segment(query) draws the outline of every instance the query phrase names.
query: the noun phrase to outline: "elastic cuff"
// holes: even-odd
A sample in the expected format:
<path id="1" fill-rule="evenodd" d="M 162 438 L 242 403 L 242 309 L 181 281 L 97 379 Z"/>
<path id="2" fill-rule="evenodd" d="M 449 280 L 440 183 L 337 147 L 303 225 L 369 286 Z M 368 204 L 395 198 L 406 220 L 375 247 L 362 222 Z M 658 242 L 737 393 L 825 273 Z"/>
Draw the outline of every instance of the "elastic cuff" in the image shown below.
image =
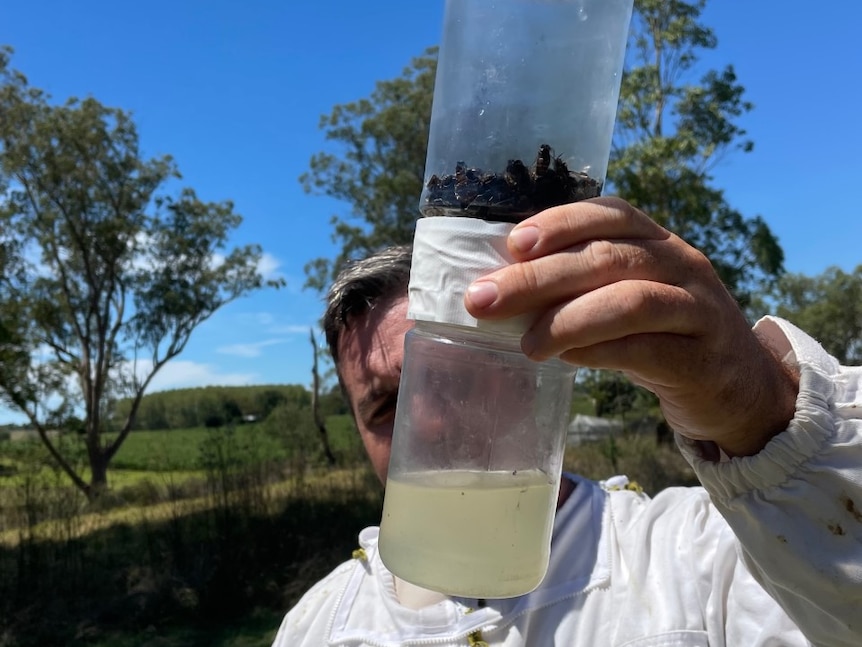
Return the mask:
<path id="1" fill-rule="evenodd" d="M 755 456 L 716 459 L 715 453 L 701 443 L 677 435 L 678 445 L 703 485 L 713 497 L 727 500 L 754 490 L 761 491 L 780 486 L 797 473 L 802 465 L 821 452 L 835 434 L 835 422 L 832 411 L 832 399 L 834 388 L 832 380 L 812 366 L 800 365 L 800 389 L 796 405 L 796 412 L 787 429 L 771 439 L 763 449 Z"/>

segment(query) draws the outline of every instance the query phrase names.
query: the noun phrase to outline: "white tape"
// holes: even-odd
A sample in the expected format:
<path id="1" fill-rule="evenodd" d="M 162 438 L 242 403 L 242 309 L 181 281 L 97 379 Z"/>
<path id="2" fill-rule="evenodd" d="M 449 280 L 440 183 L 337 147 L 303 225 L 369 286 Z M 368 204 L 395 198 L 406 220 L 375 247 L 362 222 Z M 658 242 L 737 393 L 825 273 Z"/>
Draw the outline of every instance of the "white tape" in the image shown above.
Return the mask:
<path id="1" fill-rule="evenodd" d="M 501 321 L 477 320 L 466 311 L 463 300 L 467 287 L 475 280 L 513 262 L 506 246 L 507 235 L 515 225 L 508 223 L 499 223 L 464 217 L 435 216 L 418 219 L 414 240 L 409 290 L 408 317 L 415 320 L 439 322 L 510 334 L 522 334 L 532 321 L 532 316 L 524 315 Z"/>

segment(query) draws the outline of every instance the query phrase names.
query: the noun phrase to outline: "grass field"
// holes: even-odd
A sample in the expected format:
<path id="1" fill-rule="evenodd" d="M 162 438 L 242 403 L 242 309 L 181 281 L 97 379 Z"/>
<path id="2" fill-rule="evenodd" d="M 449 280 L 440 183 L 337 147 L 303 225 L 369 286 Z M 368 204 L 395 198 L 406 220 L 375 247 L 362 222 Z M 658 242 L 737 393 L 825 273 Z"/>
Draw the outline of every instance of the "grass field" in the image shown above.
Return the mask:
<path id="1" fill-rule="evenodd" d="M 273 429 L 262 422 L 237 426 L 233 430 L 197 428 L 162 431 L 135 431 L 130 434 L 113 460 L 112 465 L 115 469 L 170 472 L 196 469 L 200 467 L 201 455 L 208 444 L 231 433 L 235 447 L 273 459 L 288 459 L 291 455 L 291 449 L 277 429 Z M 355 436 L 353 424 L 348 415 L 330 417 L 327 421 L 330 441 L 335 452 L 352 452 L 358 448 L 358 440 Z"/>
<path id="2" fill-rule="evenodd" d="M 244 490 L 208 491 L 200 497 L 58 516 L 29 528 L 0 534 L 0 646 L 19 647 L 62 645 L 69 647 L 196 646 L 253 647 L 270 644 L 283 614 L 301 594 L 337 563 L 350 558 L 358 531 L 380 517 L 381 491 L 367 468 L 330 469 L 311 469 L 300 478 L 269 483 L 253 482 Z"/>
<path id="3" fill-rule="evenodd" d="M 378 521 L 383 491 L 364 459 L 356 432 L 347 415 L 328 420 L 332 448 L 343 464 L 337 471 L 325 468 L 319 453 L 297 454 L 279 431 L 258 423 L 229 429 L 193 429 L 132 433 L 111 465 L 111 505 L 90 506 L 46 460 L 41 446 L 0 441 L 0 536 L 0 647 L 61 646 L 71 647 L 262 647 L 270 644 L 283 614 L 313 583 L 351 555 L 359 529 Z M 694 484 L 693 473 L 673 446 L 657 444 L 652 436 L 622 435 L 568 449 L 564 468 L 598 480 L 623 472 L 652 494 L 669 485 Z"/>

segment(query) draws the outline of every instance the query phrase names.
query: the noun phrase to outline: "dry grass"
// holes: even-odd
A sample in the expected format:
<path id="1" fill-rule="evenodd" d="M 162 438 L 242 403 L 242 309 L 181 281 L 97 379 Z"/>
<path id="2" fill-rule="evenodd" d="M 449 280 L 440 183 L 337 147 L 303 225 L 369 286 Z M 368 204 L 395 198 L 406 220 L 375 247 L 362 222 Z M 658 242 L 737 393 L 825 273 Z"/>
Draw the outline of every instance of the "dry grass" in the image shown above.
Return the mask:
<path id="1" fill-rule="evenodd" d="M 666 487 L 675 486 L 689 486 L 698 484 L 694 472 L 674 444 L 657 443 L 654 436 L 644 434 L 630 435 L 621 435 L 568 448 L 564 464 L 564 469 L 595 480 L 602 480 L 621 473 L 637 483 L 648 493 L 653 495 Z"/>
<path id="2" fill-rule="evenodd" d="M 65 507 L 65 513 L 26 527 L 28 541 L 65 541 L 82 538 L 92 533 L 121 525 L 131 525 L 166 522 L 197 513 L 210 511 L 220 506 L 241 506 L 244 491 L 227 492 L 226 499 L 220 500 L 210 494 L 188 498 L 178 498 L 165 500 L 147 505 L 127 505 L 96 512 L 81 512 L 75 509 L 77 504 L 65 505 L 55 497 L 65 494 L 81 504 L 80 496 L 67 489 L 64 494 L 56 490 L 49 494 L 56 498 L 51 502 L 54 508 L 61 509 Z M 302 500 L 312 504 L 339 501 L 368 487 L 368 479 L 363 469 L 345 469 L 334 470 L 317 469 L 304 474 L 301 479 L 293 478 L 263 485 L 257 496 L 269 507 L 264 512 L 274 513 L 291 500 Z M 20 525 L 0 531 L 0 547 L 15 548 L 22 539 L 23 529 Z M 372 488 L 369 492 L 369 501 L 380 495 Z M 165 497 L 169 497 L 168 492 L 163 492 Z"/>

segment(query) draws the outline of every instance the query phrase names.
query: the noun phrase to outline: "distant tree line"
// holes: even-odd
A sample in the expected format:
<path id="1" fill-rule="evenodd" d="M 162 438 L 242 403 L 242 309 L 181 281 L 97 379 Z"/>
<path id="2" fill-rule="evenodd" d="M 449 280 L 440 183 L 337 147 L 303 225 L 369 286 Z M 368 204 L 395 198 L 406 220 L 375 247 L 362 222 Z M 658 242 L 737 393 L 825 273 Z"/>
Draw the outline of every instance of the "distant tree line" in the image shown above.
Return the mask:
<path id="1" fill-rule="evenodd" d="M 213 386 L 172 390 L 145 395 L 140 403 L 133 430 L 165 430 L 198 427 L 218 427 L 266 420 L 276 409 L 281 408 L 298 412 L 311 411 L 311 391 L 300 385 L 257 385 L 253 386 Z M 321 412 L 325 415 L 347 414 L 348 410 L 339 389 L 335 387 L 321 394 L 320 399 Z M 133 401 L 127 399 L 118 401 L 112 417 L 125 421 Z"/>

